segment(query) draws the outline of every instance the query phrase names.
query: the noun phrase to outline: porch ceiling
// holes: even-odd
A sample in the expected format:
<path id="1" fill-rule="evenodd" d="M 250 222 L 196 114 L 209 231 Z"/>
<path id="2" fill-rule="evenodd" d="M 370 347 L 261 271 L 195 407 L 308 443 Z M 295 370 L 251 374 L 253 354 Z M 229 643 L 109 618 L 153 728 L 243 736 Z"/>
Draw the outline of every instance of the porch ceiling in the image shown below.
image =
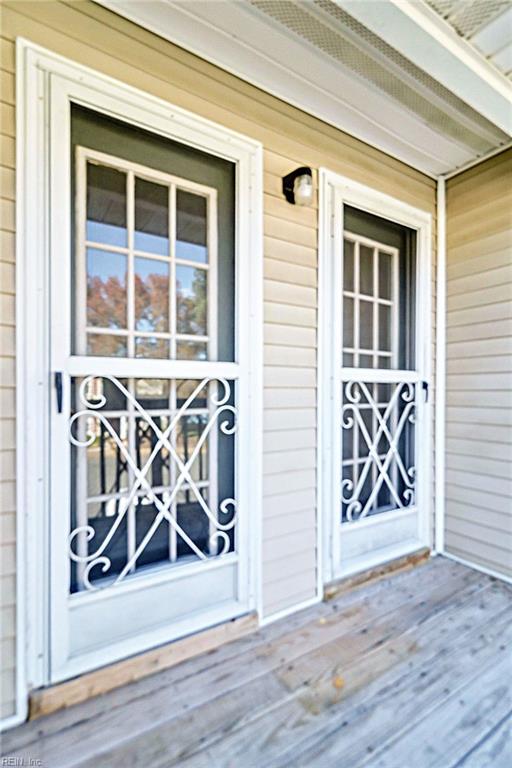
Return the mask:
<path id="1" fill-rule="evenodd" d="M 454 26 L 460 0 L 418 0 L 406 3 L 395 0 L 364 2 L 357 0 L 249 0 L 238 2 L 231 0 L 154 0 L 148 3 L 143 0 L 98 0 L 103 5 L 296 106 L 433 176 L 449 172 L 507 143 L 512 135 L 512 83 L 494 55 L 511 44 L 510 0 L 492 0 L 494 14 L 475 11 L 488 6 L 485 0 L 471 0 L 465 4 L 473 7 L 473 23 L 464 33 Z"/>

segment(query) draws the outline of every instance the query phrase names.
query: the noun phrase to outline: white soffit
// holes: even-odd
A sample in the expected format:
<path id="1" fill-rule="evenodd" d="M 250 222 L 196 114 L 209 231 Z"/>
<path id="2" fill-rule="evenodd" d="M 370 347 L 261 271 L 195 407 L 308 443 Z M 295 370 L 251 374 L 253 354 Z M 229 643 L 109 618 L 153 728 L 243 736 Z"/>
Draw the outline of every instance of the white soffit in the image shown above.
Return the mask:
<path id="1" fill-rule="evenodd" d="M 512 84 L 465 41 L 460 41 L 480 67 L 458 59 L 452 43 L 449 54 L 457 63 L 456 79 L 461 79 L 469 93 L 478 92 L 478 99 L 463 98 L 446 76 L 436 80 L 426 59 L 420 67 L 415 60 L 415 38 L 420 49 L 427 33 L 392 0 L 380 0 L 376 3 L 357 0 L 245 0 L 150 0 L 99 0 L 101 4 L 264 90 L 432 176 L 447 173 L 507 143 L 512 133 Z M 397 8 L 404 20 L 401 35 L 397 35 L 393 25 L 382 16 L 382 8 L 393 14 Z M 430 63 L 444 53 L 444 44 L 431 38 Z M 419 5 L 456 38 L 456 33 L 422 0 Z M 400 40 L 401 36 L 407 36 L 407 46 Z M 356 4 L 349 14 L 344 8 Z M 401 47 L 411 48 L 407 56 Z M 380 28 L 373 16 L 381 18 Z M 373 18 L 360 21 L 365 14 Z"/>
<path id="2" fill-rule="evenodd" d="M 465 40 L 476 48 L 486 59 L 512 81 L 512 0 L 427 0 L 428 4 Z"/>

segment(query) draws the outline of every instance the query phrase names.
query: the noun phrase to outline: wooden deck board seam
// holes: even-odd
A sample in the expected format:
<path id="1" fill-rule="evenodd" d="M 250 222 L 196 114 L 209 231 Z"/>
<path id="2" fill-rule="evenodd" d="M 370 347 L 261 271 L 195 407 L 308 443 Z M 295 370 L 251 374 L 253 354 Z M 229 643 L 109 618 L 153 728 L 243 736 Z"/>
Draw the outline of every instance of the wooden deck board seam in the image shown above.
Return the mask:
<path id="1" fill-rule="evenodd" d="M 187 710 L 187 713 L 181 712 L 157 725 L 153 722 L 143 731 L 136 735 L 138 739 L 145 733 L 149 733 L 163 727 L 169 727 L 184 717 L 190 717 L 193 711 L 202 707 L 214 705 L 215 701 L 221 702 L 226 696 L 232 695 L 237 690 L 242 687 L 253 685 L 259 680 L 268 676 L 273 676 L 284 663 L 280 663 L 275 666 L 263 670 L 249 681 L 238 684 L 209 699 L 205 702 L 201 702 Z M 471 578 L 465 589 L 470 590 L 477 586 L 476 591 L 469 592 L 466 596 L 465 600 L 475 599 L 476 594 L 484 591 L 490 586 L 487 577 L 479 578 L 473 578 L 474 572 L 468 573 L 459 572 L 460 579 Z M 339 635 L 293 658 L 294 663 L 306 658 L 313 653 L 318 652 L 324 647 L 338 641 L 345 635 L 355 634 L 358 630 L 358 624 L 348 632 L 343 632 Z M 243 722 L 231 730 L 230 734 L 247 727 L 248 723 L 254 722 L 267 714 L 266 710 L 262 709 L 258 714 L 250 718 L 248 722 Z M 401 603 L 378 615 L 379 620 L 384 621 L 392 615 L 395 611 L 401 607 Z M 289 696 L 285 696 L 278 701 L 277 708 L 296 697 L 296 691 Z M 131 743 L 133 736 L 121 738 L 116 744 L 118 748 Z M 227 734 L 221 731 L 209 742 L 209 746 L 222 739 Z M 359 625 L 359 631 L 370 626 L 375 617 L 367 619 L 363 626 Z M 183 755 L 179 755 L 178 763 L 166 761 L 165 766 L 178 764 Z M 451 597 L 447 597 L 446 610 L 450 608 Z M 424 590 L 426 596 L 430 592 L 431 587 L 426 586 Z M 409 627 L 404 632 L 400 632 L 399 636 L 409 633 Z M 455 592 L 459 598 L 463 592 Z M 288 659 L 286 663 L 290 663 L 292 659 Z M 423 590 L 418 590 L 417 594 Z"/>

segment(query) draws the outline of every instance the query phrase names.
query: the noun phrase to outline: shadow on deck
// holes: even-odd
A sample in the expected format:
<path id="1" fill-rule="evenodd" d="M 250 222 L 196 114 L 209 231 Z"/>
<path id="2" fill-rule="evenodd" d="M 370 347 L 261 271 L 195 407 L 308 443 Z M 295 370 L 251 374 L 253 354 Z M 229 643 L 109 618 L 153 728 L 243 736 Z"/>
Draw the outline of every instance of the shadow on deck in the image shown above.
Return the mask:
<path id="1" fill-rule="evenodd" d="M 127 768 L 264 768 L 268 766 L 370 768 L 510 768 L 512 764 L 512 587 L 439 556 L 419 567 L 355 589 L 178 666 L 79 705 L 32 722 L 4 735 L 3 754 L 25 760 L 8 765 L 28 765 L 31 757 L 48 767 Z"/>

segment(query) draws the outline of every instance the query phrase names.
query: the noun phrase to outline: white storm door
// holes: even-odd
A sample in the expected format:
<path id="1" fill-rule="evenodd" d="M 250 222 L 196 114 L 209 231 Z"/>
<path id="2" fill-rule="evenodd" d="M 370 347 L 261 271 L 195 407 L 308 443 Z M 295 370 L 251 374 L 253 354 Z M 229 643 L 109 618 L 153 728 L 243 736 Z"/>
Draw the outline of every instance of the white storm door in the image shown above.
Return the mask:
<path id="1" fill-rule="evenodd" d="M 429 430 L 427 418 L 428 380 L 425 363 L 428 351 L 430 313 L 426 311 L 425 293 L 428 288 L 429 272 L 423 260 L 425 244 L 421 229 L 400 222 L 401 206 L 390 199 L 362 188 L 353 194 L 346 188 L 336 188 L 335 184 L 323 194 L 330 207 L 330 259 L 326 259 L 324 327 L 333 329 L 324 337 L 324 359 L 330 371 L 330 379 L 326 379 L 323 418 L 325 439 L 332 441 L 330 457 L 324 476 L 329 478 L 323 497 L 329 506 L 330 531 L 326 579 L 338 578 L 385 562 L 413 551 L 427 543 Z M 383 209 L 397 214 L 388 219 L 378 215 L 381 196 Z"/>
<path id="2" fill-rule="evenodd" d="M 50 681 L 58 681 L 248 612 L 255 607 L 250 585 L 247 525 L 249 487 L 243 482 L 249 439 L 249 374 L 237 345 L 248 342 L 242 331 L 245 288 L 236 254 L 234 190 L 202 182 L 198 177 L 216 178 L 209 164 L 236 166 L 167 140 L 117 125 L 90 110 L 71 121 L 70 144 L 56 141 L 53 162 L 58 167 L 52 188 L 52 227 L 61 233 L 66 210 L 70 215 L 69 236 L 56 239 L 51 255 L 51 357 L 50 650 Z M 85 128 L 92 144 L 71 138 Z M 110 151 L 96 148 L 103 134 Z M 69 121 L 70 101 L 61 100 Z M 235 182 L 237 175 L 228 168 L 225 172 Z M 172 173 L 174 163 L 186 171 Z M 86 121 L 98 122 L 91 132 Z"/>

